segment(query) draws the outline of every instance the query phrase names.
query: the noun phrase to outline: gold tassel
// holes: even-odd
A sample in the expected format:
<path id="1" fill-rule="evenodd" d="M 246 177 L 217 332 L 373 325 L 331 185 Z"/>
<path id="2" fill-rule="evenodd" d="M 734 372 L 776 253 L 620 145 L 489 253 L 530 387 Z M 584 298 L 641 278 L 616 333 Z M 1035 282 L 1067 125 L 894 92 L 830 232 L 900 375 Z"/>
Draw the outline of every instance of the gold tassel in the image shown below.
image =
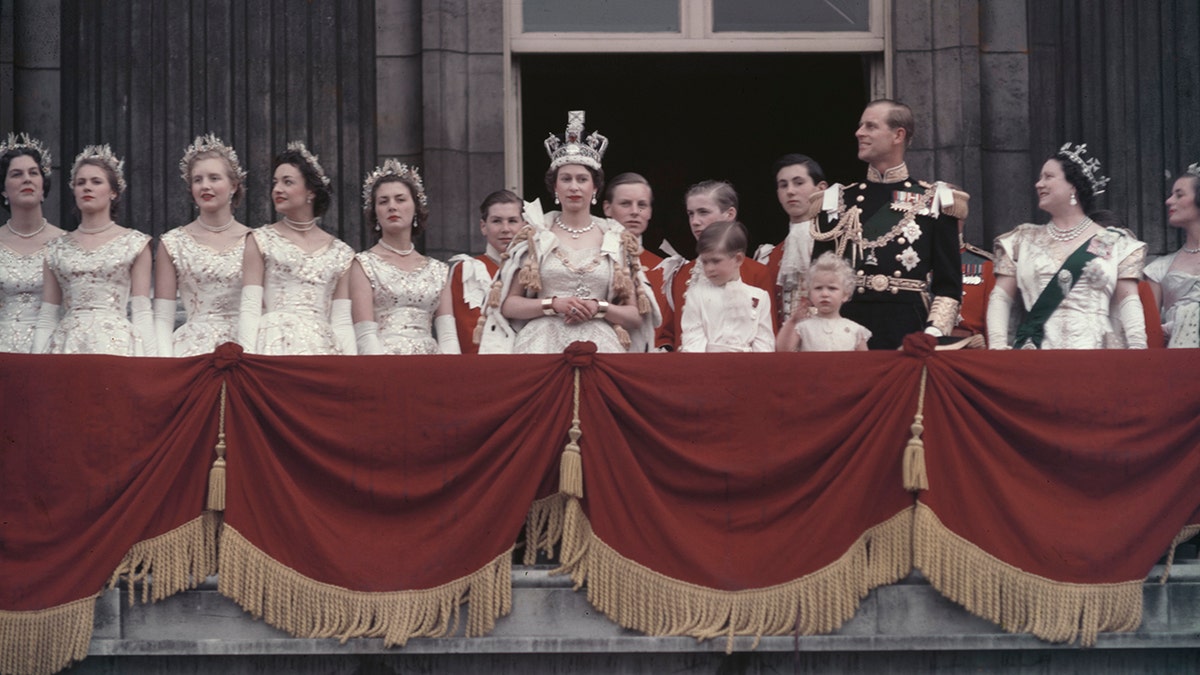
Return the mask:
<path id="1" fill-rule="evenodd" d="M 667 577 L 623 556 L 594 535 L 577 499 L 567 499 L 562 540 L 562 566 L 553 573 L 570 575 L 577 590 L 586 583 L 588 601 L 619 625 L 653 636 L 690 636 L 701 640 L 725 636 L 727 653 L 731 652 L 735 635 L 753 635 L 757 639 L 764 635 L 817 634 L 833 632 L 856 613 L 859 604 L 872 588 L 896 582 L 909 574 L 912 568 L 911 546 L 913 509 L 909 507 L 863 533 L 840 558 L 821 569 L 794 580 L 773 586 L 739 591 L 725 591 L 704 587 Z"/>
<path id="2" fill-rule="evenodd" d="M 624 327 L 618 325 L 614 325 L 613 328 L 620 345 L 627 351 L 631 346 L 632 342 L 628 332 Z"/>
<path id="3" fill-rule="evenodd" d="M 912 492 L 928 490 L 928 482 L 924 451 L 924 445 L 921 437 L 923 433 L 923 409 L 927 378 L 927 368 L 923 366 L 918 397 L 917 409 L 911 428 L 912 435 L 906 445 L 903 460 L 903 483 L 906 490 Z"/>
<path id="4" fill-rule="evenodd" d="M 579 441 L 581 434 L 579 410 L 580 406 L 580 368 L 574 369 L 573 417 L 572 425 L 568 432 L 570 440 L 565 446 L 560 462 L 560 477 L 559 492 L 577 498 L 583 498 L 583 474 L 581 452 Z"/>
<path id="5" fill-rule="evenodd" d="M 218 441 L 214 449 L 217 456 L 210 470 L 208 487 L 207 508 L 213 511 L 223 511 L 225 507 L 226 488 L 225 473 L 225 455 L 226 451 L 225 434 L 225 419 L 227 400 L 227 383 L 223 381 L 221 387 L 219 417 L 219 428 Z"/>
<path id="6" fill-rule="evenodd" d="M 1115 583 L 1081 584 L 1054 581 L 1019 569 L 994 557 L 948 529 L 928 506 L 918 501 L 912 541 L 915 565 L 939 593 L 976 615 L 995 623 L 1009 633 L 1029 633 L 1051 642 L 1077 642 L 1086 647 L 1094 646 L 1098 632 L 1105 631 L 1135 631 L 1141 623 L 1144 578 Z"/>
<path id="7" fill-rule="evenodd" d="M 55 673 L 86 657 L 93 630 L 96 596 L 92 595 L 69 603 L 45 609 L 29 611 L 0 611 L 0 673 L 41 674 Z"/>
<path id="8" fill-rule="evenodd" d="M 512 548 L 507 550 L 471 574 L 430 589 L 378 592 L 356 591 L 316 581 L 274 560 L 228 525 L 223 530 L 220 545 L 220 570 L 217 591 L 233 600 L 253 616 L 300 638 L 336 638 L 343 642 L 351 638 L 382 638 L 385 647 L 404 646 L 411 637 L 441 637 L 458 631 L 461 604 L 470 601 L 465 632 L 467 637 L 481 636 L 493 629 L 497 618 L 509 613 L 512 607 L 511 580 Z"/>

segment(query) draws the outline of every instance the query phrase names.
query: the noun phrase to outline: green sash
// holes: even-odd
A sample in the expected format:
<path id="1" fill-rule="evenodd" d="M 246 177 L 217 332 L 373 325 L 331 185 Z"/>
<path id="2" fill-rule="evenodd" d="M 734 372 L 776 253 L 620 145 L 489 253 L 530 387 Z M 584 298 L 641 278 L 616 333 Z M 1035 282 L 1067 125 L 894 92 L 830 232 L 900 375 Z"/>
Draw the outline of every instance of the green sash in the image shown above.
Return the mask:
<path id="1" fill-rule="evenodd" d="M 1096 255 L 1089 251 L 1093 235 L 1070 255 L 1043 290 L 1017 329 L 1013 347 L 1020 349 L 1040 349 L 1044 336 L 1044 325 L 1079 279 L 1083 269 Z M 1070 275 L 1070 284 L 1059 283 L 1064 272 Z"/>

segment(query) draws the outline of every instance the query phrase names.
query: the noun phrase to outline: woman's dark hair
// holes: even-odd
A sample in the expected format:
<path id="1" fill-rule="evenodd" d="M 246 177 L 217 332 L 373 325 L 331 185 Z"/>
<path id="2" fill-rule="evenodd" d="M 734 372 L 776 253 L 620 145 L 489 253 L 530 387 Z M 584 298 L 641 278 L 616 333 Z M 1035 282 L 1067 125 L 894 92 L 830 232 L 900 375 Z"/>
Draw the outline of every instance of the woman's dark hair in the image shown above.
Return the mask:
<path id="1" fill-rule="evenodd" d="M 115 196 L 110 204 L 110 217 L 115 218 L 118 212 L 118 208 L 123 196 L 120 190 L 116 172 L 106 163 L 102 160 L 94 157 L 90 157 L 78 161 L 72 171 L 73 176 L 83 166 L 91 165 L 100 168 L 104 173 L 107 179 L 111 189 Z M 81 213 L 77 204 L 72 207 L 77 216 Z"/>
<path id="2" fill-rule="evenodd" d="M 576 164 L 576 166 L 582 166 L 591 174 L 597 195 L 602 194 L 604 187 L 604 173 L 602 169 L 597 169 L 581 164 Z M 555 194 L 555 187 L 559 170 L 565 166 L 570 166 L 573 164 L 565 164 L 565 165 L 547 170 L 545 177 L 545 185 L 550 194 Z"/>
<path id="3" fill-rule="evenodd" d="M 326 186 L 317 172 L 301 153 L 295 150 L 285 150 L 276 156 L 272 168 L 273 173 L 280 165 L 289 164 L 297 168 L 304 179 L 306 187 L 313 192 L 313 216 L 321 217 L 326 213 L 331 203 L 332 195 L 332 189 Z"/>
<path id="4" fill-rule="evenodd" d="M 731 255 L 738 253 L 745 254 L 748 243 L 748 234 L 744 225 L 737 221 L 718 221 L 708 226 L 699 236 L 696 247 L 697 253 L 719 252 Z"/>
<path id="5" fill-rule="evenodd" d="M 813 184 L 816 184 L 826 180 L 822 167 L 813 159 L 806 155 L 798 153 L 789 153 L 779 158 L 773 165 L 772 180 L 778 175 L 779 171 L 786 167 L 796 165 L 801 165 L 805 167 Z"/>
<path id="6" fill-rule="evenodd" d="M 519 205 L 523 205 L 523 201 L 517 194 L 505 189 L 495 191 L 486 196 L 480 206 L 481 220 L 486 220 L 491 207 L 498 204 L 503 204 L 514 203 Z"/>
<path id="7" fill-rule="evenodd" d="M 1079 165 L 1064 153 L 1060 152 L 1053 157 L 1061 166 L 1065 179 L 1076 189 L 1076 198 L 1079 205 L 1085 214 L 1092 213 L 1094 205 L 1094 195 L 1090 182 Z"/>
<path id="8" fill-rule="evenodd" d="M 1193 199 L 1197 207 L 1200 208 L 1200 176 L 1187 172 L 1183 172 L 1180 177 L 1183 178 L 1190 178 L 1193 191 Z"/>
<path id="9" fill-rule="evenodd" d="M 34 160 L 43 179 L 43 199 L 49 195 L 51 184 L 51 178 L 42 172 L 42 157 L 40 152 L 35 149 L 27 147 L 20 147 L 9 150 L 0 156 L 0 180 L 6 180 L 7 174 L 13 159 L 20 156 L 29 156 Z M 1 200 L 6 211 L 11 208 L 7 197 Z"/>
<path id="10" fill-rule="evenodd" d="M 368 223 L 372 226 L 378 224 L 375 201 L 379 188 L 383 185 L 389 183 L 401 183 L 407 188 L 414 207 L 413 237 L 419 235 L 424 232 L 429 215 L 429 210 L 427 206 L 421 203 L 420 196 L 421 192 L 418 188 L 416 182 L 408 176 L 391 174 L 380 178 L 372 188 L 371 197 L 371 206 L 364 212 Z"/>

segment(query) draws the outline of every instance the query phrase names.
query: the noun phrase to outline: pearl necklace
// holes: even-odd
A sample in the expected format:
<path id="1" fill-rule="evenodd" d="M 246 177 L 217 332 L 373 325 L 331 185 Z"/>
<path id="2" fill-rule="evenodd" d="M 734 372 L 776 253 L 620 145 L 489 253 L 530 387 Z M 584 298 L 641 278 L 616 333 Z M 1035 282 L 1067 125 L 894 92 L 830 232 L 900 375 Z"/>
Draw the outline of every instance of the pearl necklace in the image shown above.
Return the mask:
<path id="1" fill-rule="evenodd" d="M 300 232 L 305 232 L 314 228 L 318 218 L 314 218 L 309 221 L 300 222 L 291 220 L 291 219 L 285 216 L 283 219 L 284 224 L 295 231 Z"/>
<path id="2" fill-rule="evenodd" d="M 224 226 L 213 227 L 203 222 L 201 219 L 197 218 L 195 222 L 201 227 L 206 230 L 213 233 L 219 233 L 227 230 L 236 222 L 236 216 L 233 216 Z"/>
<path id="3" fill-rule="evenodd" d="M 88 234 L 100 234 L 110 229 L 117 224 L 111 220 L 105 225 L 95 229 L 87 229 L 81 226 L 77 228 L 77 232 Z"/>
<path id="4" fill-rule="evenodd" d="M 591 230 L 595 227 L 595 221 L 593 220 L 585 227 L 577 229 L 566 226 L 563 222 L 560 216 L 556 216 L 555 219 L 554 224 L 558 227 L 571 235 L 572 239 L 578 239 L 583 234 Z"/>
<path id="5" fill-rule="evenodd" d="M 1047 224 L 1047 228 L 1048 232 L 1053 239 L 1059 242 L 1067 242 L 1076 238 L 1093 222 L 1090 217 L 1085 216 L 1079 224 L 1067 230 L 1061 229 L 1052 221 Z"/>
<path id="6" fill-rule="evenodd" d="M 385 241 L 381 240 L 377 243 L 385 249 L 403 257 L 410 255 L 415 251 L 415 244 L 410 244 L 410 247 L 406 250 L 402 250 L 394 247 L 388 244 Z"/>
<path id="7" fill-rule="evenodd" d="M 1183 247 L 1181 250 L 1187 253 L 1192 254 L 1200 253 L 1200 247 L 1193 248 L 1189 248 Z M 27 236 L 32 236 L 30 235 L 24 235 Z"/>
<path id="8" fill-rule="evenodd" d="M 34 230 L 28 233 L 24 233 L 15 229 L 12 224 L 11 219 L 6 222 L 6 224 L 11 232 L 19 237 L 26 239 L 29 239 L 37 235 L 43 231 L 48 224 L 47 220 L 43 218 L 40 226 Z"/>

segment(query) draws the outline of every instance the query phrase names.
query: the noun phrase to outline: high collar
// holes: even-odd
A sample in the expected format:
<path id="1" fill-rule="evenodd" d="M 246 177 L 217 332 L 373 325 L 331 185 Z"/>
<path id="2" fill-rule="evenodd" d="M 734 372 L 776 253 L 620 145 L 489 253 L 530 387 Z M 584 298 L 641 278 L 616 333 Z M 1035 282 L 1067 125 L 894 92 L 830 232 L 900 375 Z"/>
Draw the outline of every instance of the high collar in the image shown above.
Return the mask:
<path id="1" fill-rule="evenodd" d="M 495 247 L 490 244 L 488 244 L 485 251 L 485 255 L 495 263 L 500 264 L 501 262 L 501 254 Z"/>
<path id="2" fill-rule="evenodd" d="M 888 169 L 881 174 L 874 166 L 868 166 L 866 181 L 876 183 L 893 183 L 905 180 L 909 178 L 909 174 L 906 163 L 902 162 L 897 166 Z"/>

